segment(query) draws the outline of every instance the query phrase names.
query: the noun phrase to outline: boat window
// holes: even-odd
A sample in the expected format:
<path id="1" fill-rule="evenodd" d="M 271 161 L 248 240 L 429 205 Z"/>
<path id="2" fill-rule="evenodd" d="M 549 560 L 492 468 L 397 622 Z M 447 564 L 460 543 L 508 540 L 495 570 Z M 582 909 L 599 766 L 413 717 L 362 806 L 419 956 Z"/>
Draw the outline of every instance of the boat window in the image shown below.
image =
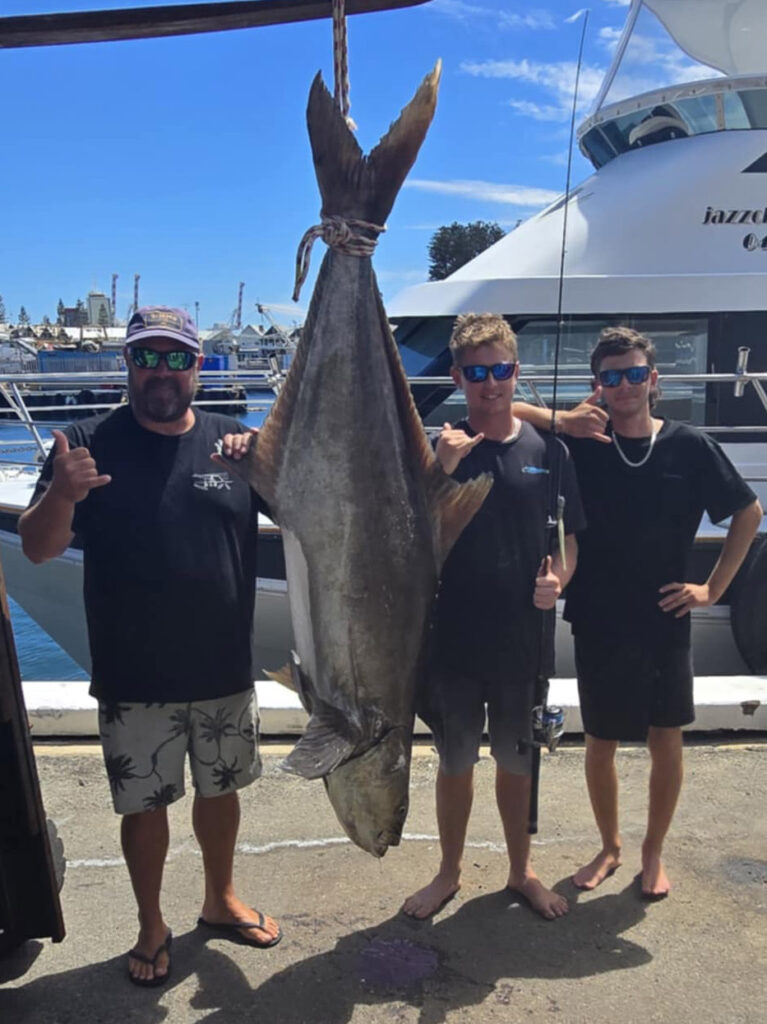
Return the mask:
<path id="1" fill-rule="evenodd" d="M 657 365 L 661 375 L 661 394 L 656 408 L 659 414 L 696 425 L 705 424 L 705 383 L 673 379 L 685 375 L 707 373 L 708 319 L 697 317 L 674 317 L 624 316 L 607 318 L 572 319 L 566 322 L 561 336 L 557 393 L 557 407 L 572 408 L 591 392 L 590 353 L 601 330 L 606 326 L 623 325 L 639 331 L 652 340 L 656 348 Z M 517 329 L 521 374 L 517 397 L 537 403 L 541 399 L 549 406 L 553 395 L 552 381 L 556 348 L 556 319 L 548 318 L 529 321 Z M 466 414 L 463 392 L 456 390 L 424 416 L 425 425 L 438 427 L 447 421 L 455 422 Z"/>
<path id="2" fill-rule="evenodd" d="M 757 88 L 734 90 L 723 90 L 719 81 L 709 83 L 700 83 L 702 94 L 668 99 L 666 94 L 656 92 L 654 101 L 637 109 L 623 112 L 617 103 L 614 117 L 605 118 L 588 130 L 580 140 L 580 148 L 598 169 L 621 153 L 667 141 L 724 130 L 767 129 L 767 89 Z M 711 91 L 703 91 L 708 86 Z"/>
<path id="3" fill-rule="evenodd" d="M 396 324 L 394 334 L 400 353 L 405 371 L 408 376 L 426 375 L 441 375 L 447 372 L 449 359 L 445 354 L 455 317 L 431 317 L 429 318 L 404 318 Z"/>

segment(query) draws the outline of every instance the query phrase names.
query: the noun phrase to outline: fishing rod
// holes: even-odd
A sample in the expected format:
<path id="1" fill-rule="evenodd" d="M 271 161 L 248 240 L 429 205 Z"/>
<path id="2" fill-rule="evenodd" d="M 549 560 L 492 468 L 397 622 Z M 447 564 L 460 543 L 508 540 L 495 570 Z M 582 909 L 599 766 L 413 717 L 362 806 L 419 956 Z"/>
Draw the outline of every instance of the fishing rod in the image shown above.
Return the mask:
<path id="1" fill-rule="evenodd" d="M 579 82 L 589 11 L 585 8 L 567 20 L 574 21 L 584 15 L 577 61 L 570 124 L 570 129 L 563 210 L 563 221 L 558 286 L 553 385 L 552 389 L 550 434 L 547 446 L 554 457 L 549 460 L 549 507 L 544 532 L 544 559 L 550 555 L 556 537 L 562 568 L 566 569 L 564 518 L 565 501 L 561 486 L 566 450 L 556 436 L 557 393 L 563 322 L 563 299 L 568 217 L 571 186 L 572 158 Z M 546 611 L 540 614 L 539 662 L 531 724 L 532 742 L 531 784 L 528 817 L 528 834 L 536 834 L 538 830 L 538 814 L 541 750 L 545 745 L 550 752 L 554 751 L 564 730 L 564 709 L 548 705 L 549 679 L 547 656 L 553 637 L 549 638 L 551 617 Z"/>

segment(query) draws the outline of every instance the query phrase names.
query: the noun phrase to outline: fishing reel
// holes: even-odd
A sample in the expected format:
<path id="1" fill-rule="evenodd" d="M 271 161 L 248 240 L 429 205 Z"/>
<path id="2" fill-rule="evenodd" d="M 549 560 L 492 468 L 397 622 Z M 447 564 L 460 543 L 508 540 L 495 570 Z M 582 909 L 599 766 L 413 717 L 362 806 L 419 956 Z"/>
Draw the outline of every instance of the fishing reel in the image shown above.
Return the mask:
<path id="1" fill-rule="evenodd" d="M 540 748 L 546 746 L 550 752 L 554 752 L 564 731 L 565 713 L 560 706 L 538 705 L 532 709 L 532 746 Z"/>

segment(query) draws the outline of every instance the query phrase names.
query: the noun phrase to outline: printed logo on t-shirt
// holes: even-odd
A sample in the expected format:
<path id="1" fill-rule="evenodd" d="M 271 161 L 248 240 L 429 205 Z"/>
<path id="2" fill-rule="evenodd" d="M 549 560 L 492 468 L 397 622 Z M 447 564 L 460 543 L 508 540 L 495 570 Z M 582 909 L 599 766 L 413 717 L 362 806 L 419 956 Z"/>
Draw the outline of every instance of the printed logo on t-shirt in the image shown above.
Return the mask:
<path id="1" fill-rule="evenodd" d="M 197 489 L 205 491 L 214 490 L 231 490 L 233 480 L 227 472 L 212 472 L 210 473 L 198 473 L 192 474 L 193 478 L 193 486 Z"/>
<path id="2" fill-rule="evenodd" d="M 522 472 L 528 474 L 540 475 L 541 474 L 548 474 L 549 470 L 546 468 L 530 465 L 526 465 L 522 467 Z"/>

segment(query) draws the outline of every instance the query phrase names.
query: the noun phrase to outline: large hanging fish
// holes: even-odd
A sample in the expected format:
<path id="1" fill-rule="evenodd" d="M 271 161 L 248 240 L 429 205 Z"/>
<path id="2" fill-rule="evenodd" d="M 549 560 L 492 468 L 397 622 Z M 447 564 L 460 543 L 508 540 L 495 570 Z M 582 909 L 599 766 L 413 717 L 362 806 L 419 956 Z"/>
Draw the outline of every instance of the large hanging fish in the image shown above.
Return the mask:
<path id="1" fill-rule="evenodd" d="M 407 811 L 415 687 L 421 675 L 430 613 L 442 564 L 458 535 L 483 502 L 491 484 L 489 476 L 458 486 L 438 465 L 415 408 L 368 257 L 330 249 L 324 257 L 297 352 L 275 405 L 245 460 L 229 463 L 267 500 L 282 531 L 295 644 L 291 677 L 311 720 L 283 766 L 307 778 L 324 778 L 331 803 L 351 840 L 378 857 L 399 842 Z M 310 90 L 308 125 L 325 218 L 341 218 L 360 235 L 372 234 L 359 223 L 383 225 L 423 140 L 434 113 L 440 69 L 438 64 L 378 146 L 365 157 L 318 74 Z"/>

